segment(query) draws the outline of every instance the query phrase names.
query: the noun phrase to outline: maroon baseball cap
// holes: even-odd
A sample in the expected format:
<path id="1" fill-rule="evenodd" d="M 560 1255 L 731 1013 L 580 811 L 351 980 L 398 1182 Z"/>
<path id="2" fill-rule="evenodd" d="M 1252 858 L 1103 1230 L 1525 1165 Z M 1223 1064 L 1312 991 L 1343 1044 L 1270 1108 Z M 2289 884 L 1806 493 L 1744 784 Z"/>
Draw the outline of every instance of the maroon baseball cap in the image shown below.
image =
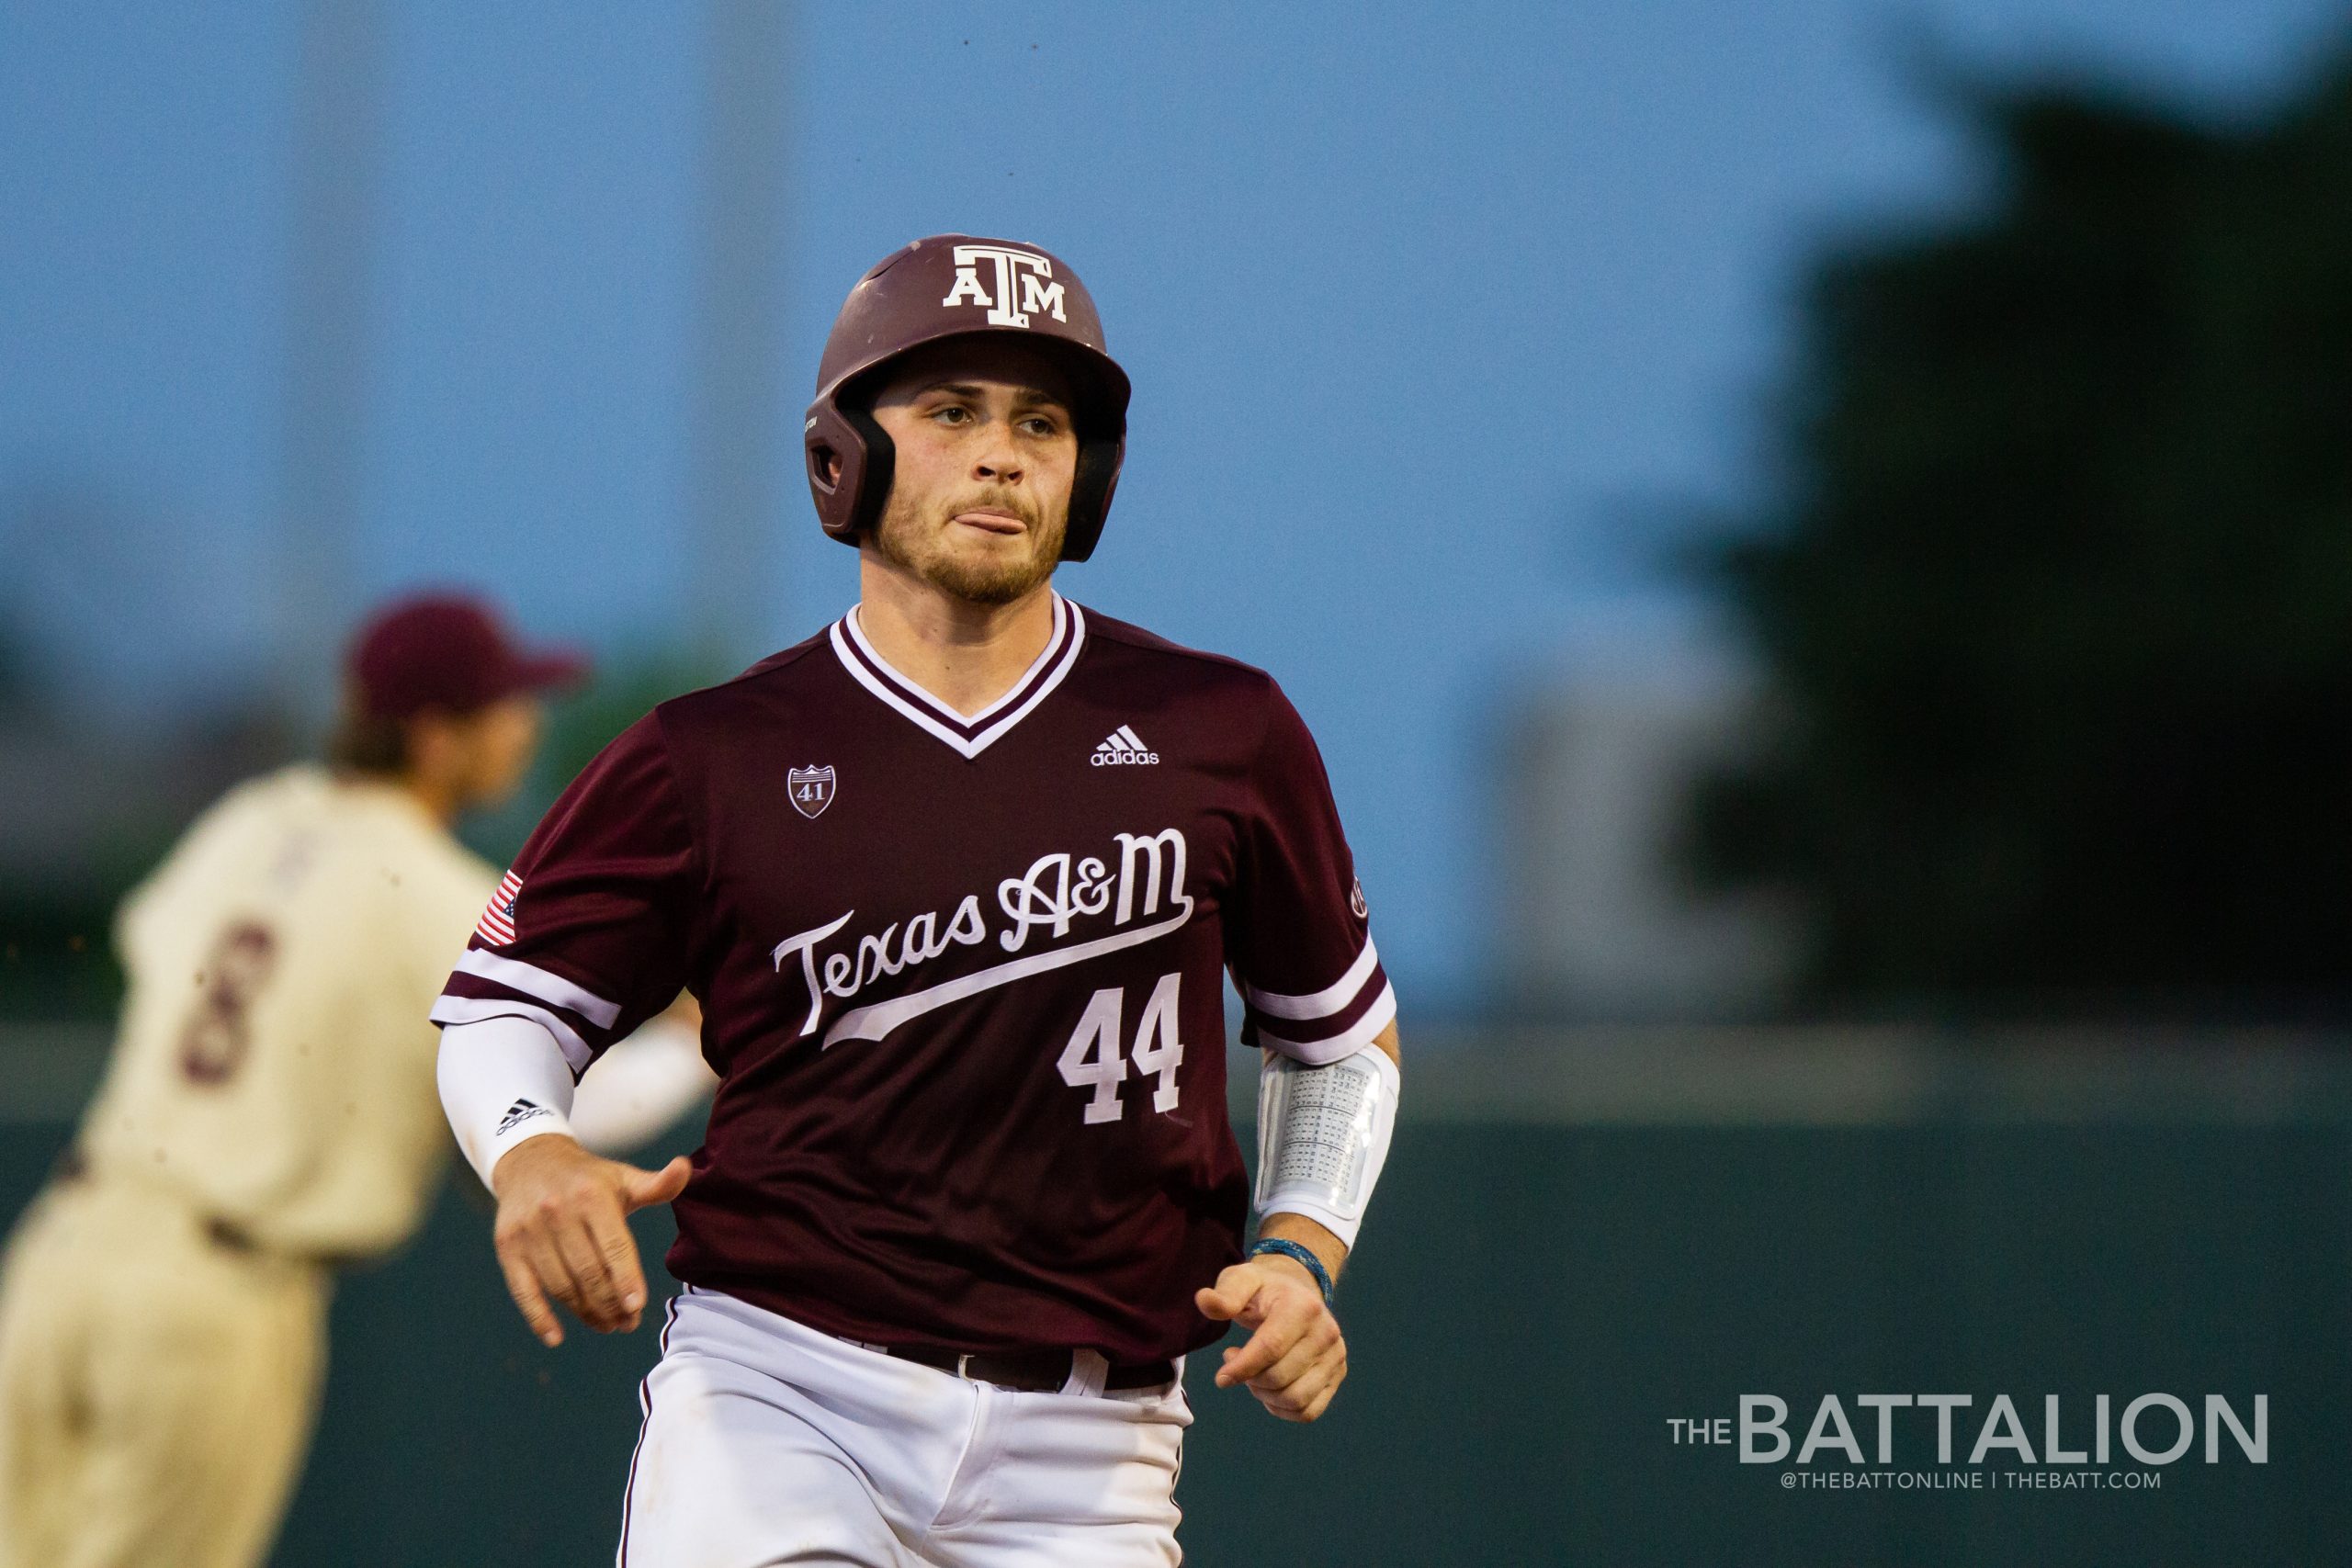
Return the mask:
<path id="1" fill-rule="evenodd" d="M 349 647 L 345 665 L 358 705 L 371 717 L 407 718 L 431 708 L 465 715 L 513 695 L 573 683 L 587 673 L 590 662 L 583 653 L 571 649 L 524 649 L 514 641 L 494 610 L 480 599 L 455 593 L 410 596 L 383 606 L 362 626 Z"/>

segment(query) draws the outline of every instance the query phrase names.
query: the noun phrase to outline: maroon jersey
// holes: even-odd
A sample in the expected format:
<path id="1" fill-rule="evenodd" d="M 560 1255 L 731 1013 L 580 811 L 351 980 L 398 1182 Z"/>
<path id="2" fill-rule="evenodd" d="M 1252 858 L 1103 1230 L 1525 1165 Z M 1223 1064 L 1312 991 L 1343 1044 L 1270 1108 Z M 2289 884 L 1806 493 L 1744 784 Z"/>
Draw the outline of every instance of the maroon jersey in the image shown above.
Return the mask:
<path id="1" fill-rule="evenodd" d="M 554 1031 L 575 1071 L 688 987 L 705 1010 L 704 1050 L 722 1079 L 691 1182 L 677 1202 L 673 1275 L 863 1342 L 976 1350 L 1046 1345 L 1091 1348 L 1120 1362 L 1176 1355 L 1220 1336 L 1191 1297 L 1238 1258 L 1248 1191 L 1227 1119 L 1221 975 L 1229 968 L 1246 1003 L 1243 1040 L 1317 1063 L 1366 1045 L 1396 1011 L 1319 757 L 1303 722 L 1268 675 L 1232 660 L 1182 649 L 1056 597 L 1053 637 L 1035 665 L 989 711 L 962 718 L 889 670 L 849 617 L 727 683 L 667 702 L 606 748 L 542 820 L 435 1008 L 438 1022 L 526 1015 Z"/>

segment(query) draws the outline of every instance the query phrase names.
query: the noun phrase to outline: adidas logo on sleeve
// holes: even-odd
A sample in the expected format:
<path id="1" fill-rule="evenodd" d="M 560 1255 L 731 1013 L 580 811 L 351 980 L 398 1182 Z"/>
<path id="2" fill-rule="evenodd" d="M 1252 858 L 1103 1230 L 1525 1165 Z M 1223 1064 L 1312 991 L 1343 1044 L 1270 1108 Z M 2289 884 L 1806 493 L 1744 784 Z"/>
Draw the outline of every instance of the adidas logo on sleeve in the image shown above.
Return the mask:
<path id="1" fill-rule="evenodd" d="M 1151 765 L 1159 763 L 1159 755 L 1148 748 L 1128 726 L 1123 725 L 1095 749 L 1091 759 L 1093 766 L 1117 765 Z"/>

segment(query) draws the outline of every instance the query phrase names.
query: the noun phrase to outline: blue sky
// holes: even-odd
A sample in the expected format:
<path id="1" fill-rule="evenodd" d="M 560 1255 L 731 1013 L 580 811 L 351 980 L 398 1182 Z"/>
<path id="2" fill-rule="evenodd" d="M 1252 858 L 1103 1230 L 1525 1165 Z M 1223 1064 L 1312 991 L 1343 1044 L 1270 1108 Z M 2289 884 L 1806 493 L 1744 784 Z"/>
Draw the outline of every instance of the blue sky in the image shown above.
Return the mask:
<path id="1" fill-rule="evenodd" d="M 779 508 L 756 560 L 770 645 L 797 640 L 854 595 L 854 556 L 817 534 L 791 445 L 825 327 L 856 274 L 908 237 L 952 229 L 1026 238 L 1061 252 L 1088 280 L 1136 388 L 1128 468 L 1103 547 L 1063 587 L 1104 611 L 1273 669 L 1324 745 L 1399 984 L 1451 1006 L 1475 1000 L 1492 846 L 1484 829 L 1497 704 L 1539 675 L 1703 661 L 1706 619 L 1641 569 L 1660 518 L 1758 485 L 1758 434 L 1802 259 L 1826 235 L 1967 203 L 1986 178 L 1904 62 L 1919 39 L 2002 70 L 2075 65 L 2233 114 L 2292 83 L 2342 16 L 2318 0 L 1622 1 L 1581 6 L 805 6 L 790 24 L 791 127 L 775 165 L 786 216 Z M 354 604 L 420 581 L 487 585 L 533 630 L 617 650 L 689 636 L 696 625 L 685 566 L 707 17 L 670 5 L 388 6 L 357 536 L 344 592 Z M 267 673 L 284 530 L 281 476 L 295 8 L 48 6 L 11 0 L 0 19 L 0 603 L 81 702 L 122 720 L 185 711 Z M 70 534 L 25 521 L 58 496 L 78 503 Z"/>

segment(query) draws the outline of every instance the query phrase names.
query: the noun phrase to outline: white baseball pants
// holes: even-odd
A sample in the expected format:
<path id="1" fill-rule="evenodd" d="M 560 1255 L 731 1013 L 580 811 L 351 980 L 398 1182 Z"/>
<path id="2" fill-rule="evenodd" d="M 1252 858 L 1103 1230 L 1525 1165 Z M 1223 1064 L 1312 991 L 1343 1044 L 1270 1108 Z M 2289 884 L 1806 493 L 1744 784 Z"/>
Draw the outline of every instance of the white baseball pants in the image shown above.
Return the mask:
<path id="1" fill-rule="evenodd" d="M 862 1348 L 725 1295 L 693 1288 L 672 1303 L 662 1359 L 643 1384 L 645 1420 L 626 1497 L 619 1568 L 760 1568 L 822 1564 L 859 1568 L 1167 1568 L 1181 1562 L 1173 1491 L 1191 1412 L 1182 1388 L 1096 1395 L 1012 1392 Z"/>

